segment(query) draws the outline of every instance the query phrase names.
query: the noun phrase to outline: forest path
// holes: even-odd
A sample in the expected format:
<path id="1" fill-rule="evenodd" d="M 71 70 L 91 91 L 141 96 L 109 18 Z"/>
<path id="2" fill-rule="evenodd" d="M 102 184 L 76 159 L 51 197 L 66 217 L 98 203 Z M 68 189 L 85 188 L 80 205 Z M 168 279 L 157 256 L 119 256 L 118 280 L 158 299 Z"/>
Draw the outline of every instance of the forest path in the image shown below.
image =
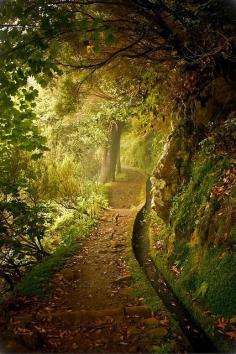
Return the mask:
<path id="1" fill-rule="evenodd" d="M 143 298 L 136 297 L 132 285 L 132 278 L 127 261 L 129 255 L 136 209 L 141 200 L 145 187 L 145 176 L 138 171 L 130 169 L 126 171 L 127 179 L 111 183 L 110 194 L 110 208 L 105 210 L 93 232 L 85 239 L 79 252 L 73 256 L 62 270 L 55 275 L 54 279 L 55 289 L 50 297 L 39 300 L 34 298 L 27 307 L 17 311 L 11 319 L 12 330 L 16 339 L 23 344 L 22 348 L 12 345 L 14 351 L 63 352 L 105 352 L 112 353 L 133 352 L 153 352 L 154 345 L 164 342 L 170 333 L 170 325 L 167 319 L 160 313 L 153 313 L 149 307 L 143 304 Z"/>

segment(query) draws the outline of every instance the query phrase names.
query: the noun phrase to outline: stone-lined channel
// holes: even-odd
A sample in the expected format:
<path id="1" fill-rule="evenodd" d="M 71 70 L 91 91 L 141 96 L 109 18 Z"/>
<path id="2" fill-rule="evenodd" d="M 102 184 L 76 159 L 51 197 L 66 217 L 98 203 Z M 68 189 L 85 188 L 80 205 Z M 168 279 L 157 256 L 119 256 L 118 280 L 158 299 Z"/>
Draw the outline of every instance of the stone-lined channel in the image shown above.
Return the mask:
<path id="1" fill-rule="evenodd" d="M 188 340 L 191 346 L 190 351 L 196 353 L 218 353 L 217 349 L 210 339 L 199 325 L 195 321 L 189 312 L 176 296 L 171 288 L 162 274 L 157 268 L 152 259 L 150 253 L 147 224 L 144 221 L 144 212 L 150 210 L 150 185 L 148 180 L 147 185 L 147 197 L 146 204 L 138 213 L 135 221 L 133 235 L 133 240 L 132 240 L 135 256 L 154 289 L 165 305 L 168 310 L 173 314 L 173 316 L 179 324 L 184 334 Z"/>

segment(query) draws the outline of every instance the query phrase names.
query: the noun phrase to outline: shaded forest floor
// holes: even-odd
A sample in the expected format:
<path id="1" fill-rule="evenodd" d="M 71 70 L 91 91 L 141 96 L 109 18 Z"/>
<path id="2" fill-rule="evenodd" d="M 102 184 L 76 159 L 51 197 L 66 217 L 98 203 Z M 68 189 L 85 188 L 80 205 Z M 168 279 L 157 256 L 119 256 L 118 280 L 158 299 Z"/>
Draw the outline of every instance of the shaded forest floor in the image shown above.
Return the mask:
<path id="1" fill-rule="evenodd" d="M 181 352 L 187 347 L 187 343 L 177 325 L 158 298 L 152 291 L 148 290 L 149 303 L 142 293 L 146 285 L 140 270 L 131 252 L 131 244 L 133 225 L 137 208 L 142 199 L 145 187 L 145 177 L 140 173 L 134 170 L 127 170 L 125 178 L 111 184 L 110 189 L 110 207 L 105 210 L 93 232 L 83 241 L 82 248 L 68 261 L 63 269 L 54 275 L 53 281 L 54 289 L 51 295 L 42 297 L 17 298 L 9 313 L 7 349 L 11 351 L 22 352 L 34 351 L 43 352 L 103 352 L 117 353 L 128 352 Z M 138 278 L 139 284 L 134 283 Z"/>

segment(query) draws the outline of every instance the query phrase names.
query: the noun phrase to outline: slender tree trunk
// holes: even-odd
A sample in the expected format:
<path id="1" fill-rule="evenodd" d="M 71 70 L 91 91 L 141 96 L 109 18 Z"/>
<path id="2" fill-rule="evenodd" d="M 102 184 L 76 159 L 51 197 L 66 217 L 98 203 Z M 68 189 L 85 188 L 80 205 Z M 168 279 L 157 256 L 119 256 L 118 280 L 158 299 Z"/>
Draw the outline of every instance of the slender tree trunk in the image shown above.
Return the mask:
<path id="1" fill-rule="evenodd" d="M 99 179 L 101 183 L 106 183 L 110 181 L 110 177 L 111 173 L 110 174 L 111 169 L 110 162 L 111 162 L 110 157 L 110 148 L 106 146 L 105 148 L 104 146 L 102 160 L 101 166 L 100 177 Z"/>
<path id="2" fill-rule="evenodd" d="M 120 151 L 120 146 L 119 148 L 119 152 L 117 160 L 116 171 L 117 174 L 120 174 L 122 171 L 121 166 Z"/>
<path id="3" fill-rule="evenodd" d="M 102 161 L 100 176 L 100 183 L 104 183 L 116 180 L 115 179 L 116 170 L 118 163 L 118 158 L 120 154 L 120 141 L 123 124 L 122 122 L 114 122 L 111 129 L 110 136 L 110 144 L 104 148 L 103 154 Z"/>
<path id="4" fill-rule="evenodd" d="M 114 181 L 115 179 L 116 169 L 118 161 L 118 158 L 120 154 L 120 140 L 121 136 L 122 124 L 121 122 L 117 122 L 115 123 L 114 123 L 112 128 L 111 147 L 111 180 Z"/>

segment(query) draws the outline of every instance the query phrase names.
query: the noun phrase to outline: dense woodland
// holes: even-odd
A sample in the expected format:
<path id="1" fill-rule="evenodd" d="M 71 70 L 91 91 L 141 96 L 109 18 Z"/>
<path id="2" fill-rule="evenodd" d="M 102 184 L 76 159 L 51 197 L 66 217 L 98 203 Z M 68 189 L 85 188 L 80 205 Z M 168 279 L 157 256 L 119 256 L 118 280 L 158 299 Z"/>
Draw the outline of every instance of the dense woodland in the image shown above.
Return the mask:
<path id="1" fill-rule="evenodd" d="M 147 225 L 152 260 L 180 300 L 220 352 L 229 350 L 236 341 L 236 156 L 236 99 L 235 95 L 236 67 L 236 5 L 234 1 L 218 0 L 78 0 L 2 0 L 0 6 L 0 224 L 0 293 L 5 322 L 11 308 L 19 299 L 48 296 L 53 289 L 51 279 L 78 250 L 78 240 L 86 242 L 86 237 L 95 229 L 105 210 L 109 208 L 111 190 L 117 181 L 127 180 L 127 166 L 139 169 L 150 183 L 149 207 L 144 212 L 144 221 Z M 163 345 L 150 350 L 160 353 L 179 352 L 179 348 Z"/>

